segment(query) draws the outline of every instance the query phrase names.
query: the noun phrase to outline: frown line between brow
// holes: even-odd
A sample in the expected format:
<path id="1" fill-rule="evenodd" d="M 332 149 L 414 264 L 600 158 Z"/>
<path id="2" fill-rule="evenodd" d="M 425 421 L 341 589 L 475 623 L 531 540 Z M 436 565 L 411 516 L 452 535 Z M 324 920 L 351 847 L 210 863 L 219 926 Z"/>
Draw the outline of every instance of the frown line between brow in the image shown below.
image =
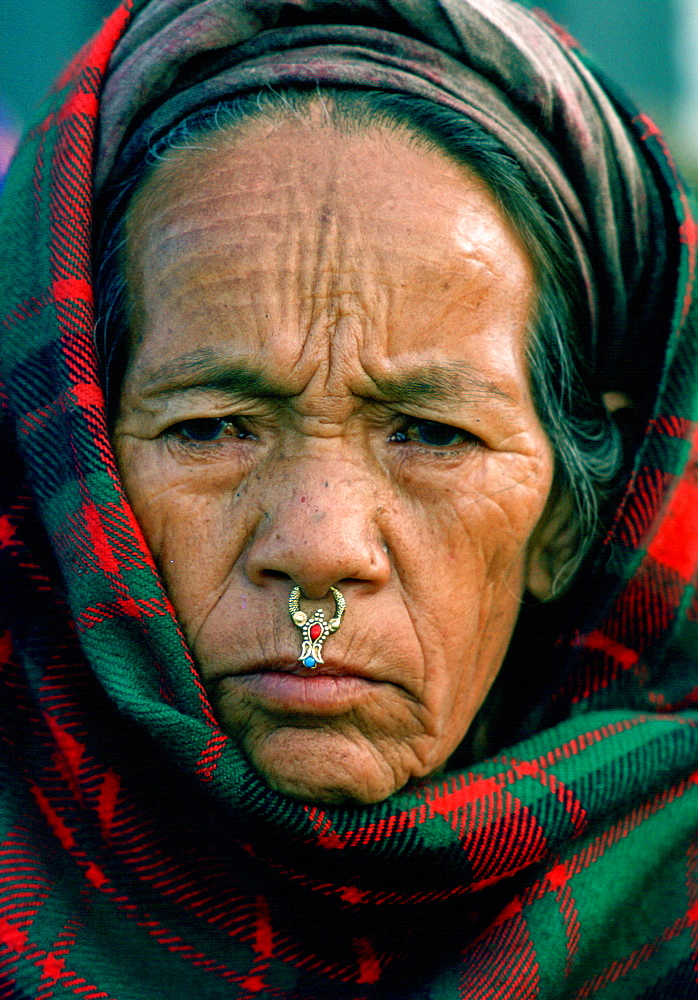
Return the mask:
<path id="1" fill-rule="evenodd" d="M 306 385 L 295 386 L 276 380 L 258 367 L 247 362 L 223 359 L 208 352 L 197 351 L 169 361 L 153 370 L 143 382 L 143 389 L 148 396 L 173 396 L 195 392 L 214 392 L 237 397 L 276 400 L 285 400 L 301 394 Z M 376 402 L 410 404 L 426 401 L 457 402 L 475 394 L 499 398 L 514 402 L 513 397 L 496 383 L 484 378 L 471 366 L 464 362 L 431 361 L 408 366 L 402 372 L 385 376 L 366 376 L 366 387 L 352 393 L 357 397 Z"/>

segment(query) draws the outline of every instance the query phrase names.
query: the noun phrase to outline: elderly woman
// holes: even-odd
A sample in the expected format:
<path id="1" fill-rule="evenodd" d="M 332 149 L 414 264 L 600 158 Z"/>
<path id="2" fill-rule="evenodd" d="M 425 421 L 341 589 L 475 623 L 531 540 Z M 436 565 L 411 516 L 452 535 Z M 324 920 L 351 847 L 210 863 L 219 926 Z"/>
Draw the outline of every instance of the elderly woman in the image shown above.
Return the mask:
<path id="1" fill-rule="evenodd" d="M 20 148 L 3 198 L 2 241 L 2 602 L 0 997 L 187 998 L 698 998 L 698 716 L 698 507 L 695 436 L 698 339 L 692 319 L 696 232 L 686 195 L 657 129 L 599 81 L 565 33 L 508 0 L 268 0 L 126 0 L 64 76 Z"/>

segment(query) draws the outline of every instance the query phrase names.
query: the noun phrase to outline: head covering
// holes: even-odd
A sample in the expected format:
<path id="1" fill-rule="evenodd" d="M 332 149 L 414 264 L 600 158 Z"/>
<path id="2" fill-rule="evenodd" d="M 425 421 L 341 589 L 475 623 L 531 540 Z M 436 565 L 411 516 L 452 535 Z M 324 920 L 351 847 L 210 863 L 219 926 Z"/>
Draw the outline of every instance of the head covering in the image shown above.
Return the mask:
<path id="1" fill-rule="evenodd" d="M 228 0 L 211 0 L 193 5 L 145 4 L 113 55 L 103 96 L 99 151 L 96 158 L 96 191 L 111 177 L 113 190 L 141 164 L 149 143 L 195 109 L 220 99 L 270 86 L 347 86 L 372 87 L 426 98 L 455 109 L 493 133 L 519 159 L 549 212 L 565 233 L 574 252 L 589 315 L 585 354 L 602 387 L 633 390 L 639 367 L 635 324 L 640 315 L 657 339 L 646 336 L 642 360 L 654 385 L 667 334 L 663 275 L 668 251 L 662 197 L 648 171 L 647 162 L 603 88 L 579 60 L 573 59 L 546 26 L 522 8 L 499 2 L 443 4 L 432 2 L 364 0 L 352 4 L 349 19 L 345 5 L 329 3 L 243 3 L 232 20 Z"/>
<path id="2" fill-rule="evenodd" d="M 64 75 L 23 141 L 7 181 L 0 214 L 0 285 L 3 477 L 0 483 L 0 649 L 2 656 L 0 711 L 0 997 L 203 998 L 508 998 L 693 996 L 696 992 L 698 897 L 698 714 L 698 515 L 698 337 L 692 315 L 696 230 L 683 187 L 657 128 L 610 93 L 563 34 L 507 0 L 295 0 L 153 0 L 121 6 Z M 587 353 L 596 370 L 662 349 L 646 433 L 594 576 L 550 664 L 558 721 L 486 762 L 410 786 L 381 804 L 363 808 L 313 807 L 270 791 L 217 725 L 157 572 L 122 490 L 110 447 L 92 332 L 91 239 L 92 184 L 116 180 L 149 135 L 201 103 L 268 83 L 363 85 L 417 94 L 460 108 L 505 138 L 573 239 L 593 322 Z"/>

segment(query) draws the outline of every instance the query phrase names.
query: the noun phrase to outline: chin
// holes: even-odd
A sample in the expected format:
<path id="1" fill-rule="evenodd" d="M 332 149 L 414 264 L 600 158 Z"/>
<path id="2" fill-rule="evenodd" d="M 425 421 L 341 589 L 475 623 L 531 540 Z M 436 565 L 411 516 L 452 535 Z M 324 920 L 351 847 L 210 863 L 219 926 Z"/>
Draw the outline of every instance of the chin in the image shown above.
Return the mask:
<path id="1" fill-rule="evenodd" d="M 243 749 L 253 766 L 272 789 L 288 796 L 305 802 L 317 804 L 367 805 L 383 801 L 406 784 L 410 774 L 399 775 L 371 744 L 348 739 L 320 730 L 298 730 L 290 727 L 276 730 L 260 743 L 246 745 L 243 741 Z"/>

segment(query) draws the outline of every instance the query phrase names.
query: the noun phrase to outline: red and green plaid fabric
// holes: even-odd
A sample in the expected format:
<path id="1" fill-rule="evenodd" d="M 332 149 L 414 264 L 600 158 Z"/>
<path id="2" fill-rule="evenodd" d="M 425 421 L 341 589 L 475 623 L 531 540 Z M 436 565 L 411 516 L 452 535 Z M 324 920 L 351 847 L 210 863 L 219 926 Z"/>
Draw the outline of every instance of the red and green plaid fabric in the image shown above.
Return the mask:
<path id="1" fill-rule="evenodd" d="M 594 623 L 575 632 L 560 653 L 559 724 L 466 771 L 445 774 L 368 808 L 317 808 L 287 799 L 267 789 L 216 724 L 165 593 L 119 483 L 110 447 L 93 343 L 90 257 L 93 142 L 102 79 L 113 47 L 130 19 L 127 1 L 67 71 L 23 141 L 6 183 L 0 217 L 0 294 L 2 407 L 0 679 L 0 1000 L 67 998 L 139 1000 L 277 997 L 301 999 L 594 998 L 632 1000 L 698 997 L 698 337 L 692 311 L 697 230 L 683 189 L 657 129 L 645 118 L 628 114 L 674 205 L 681 247 L 673 321 L 660 392 L 628 489 L 605 545 L 605 576 L 593 586 L 610 595 Z"/>

